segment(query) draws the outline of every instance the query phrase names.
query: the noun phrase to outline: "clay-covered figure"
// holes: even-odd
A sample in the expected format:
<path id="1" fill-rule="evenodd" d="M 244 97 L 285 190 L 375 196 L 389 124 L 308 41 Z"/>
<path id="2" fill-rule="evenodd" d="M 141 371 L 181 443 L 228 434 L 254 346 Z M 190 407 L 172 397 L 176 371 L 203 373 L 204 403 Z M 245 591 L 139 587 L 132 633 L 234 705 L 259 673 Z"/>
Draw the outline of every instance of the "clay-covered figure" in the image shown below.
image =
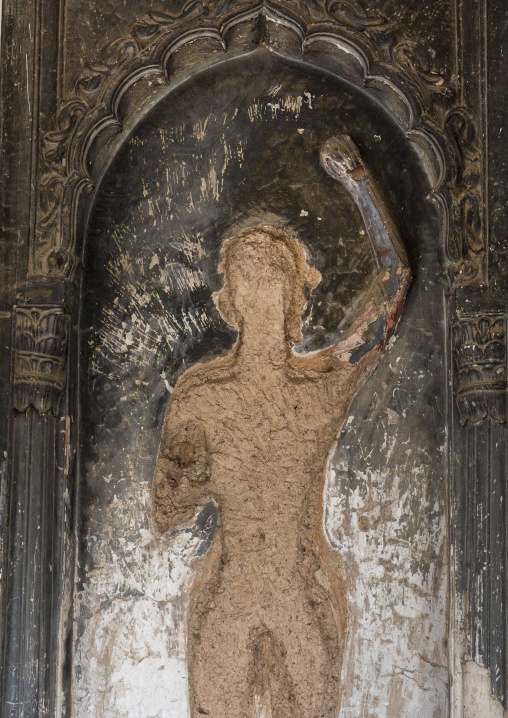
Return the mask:
<path id="1" fill-rule="evenodd" d="M 189 602 L 187 635 L 191 718 L 250 718 L 256 715 L 254 703 L 265 702 L 265 714 L 277 718 L 335 718 L 339 709 L 341 663 L 349 625 L 346 578 L 338 556 L 325 537 L 323 522 L 323 493 L 327 461 L 353 399 L 378 360 L 397 323 L 410 280 L 408 264 L 394 228 L 352 141 L 344 135 L 328 141 L 321 151 L 322 167 L 351 193 L 360 210 L 371 241 L 379 271 L 354 321 L 336 346 L 303 357 L 293 353 L 292 346 L 301 343 L 301 315 L 306 303 L 304 288 L 313 291 L 321 277 L 309 263 L 303 246 L 282 231 L 260 226 L 224 242 L 221 269 L 225 282 L 217 301 L 223 317 L 238 329 L 238 341 L 229 355 L 188 369 L 177 382 L 167 411 L 154 479 L 153 520 L 159 534 L 190 523 L 198 510 L 211 501 L 218 507 L 219 522 L 209 555 L 198 567 Z"/>

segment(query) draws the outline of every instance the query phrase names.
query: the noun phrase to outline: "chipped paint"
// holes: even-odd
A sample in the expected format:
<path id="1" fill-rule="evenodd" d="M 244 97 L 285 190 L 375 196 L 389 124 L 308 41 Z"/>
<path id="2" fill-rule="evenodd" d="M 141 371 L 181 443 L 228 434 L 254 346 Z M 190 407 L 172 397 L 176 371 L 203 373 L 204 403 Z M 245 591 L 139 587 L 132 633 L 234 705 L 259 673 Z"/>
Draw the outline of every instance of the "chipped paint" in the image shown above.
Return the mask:
<path id="1" fill-rule="evenodd" d="M 384 718 L 401 715 L 419 715 L 424 704 L 429 716 L 446 716 L 442 695 L 446 692 L 448 676 L 443 640 L 445 622 L 446 590 L 445 572 L 432 548 L 429 558 L 428 535 L 416 535 L 409 541 L 411 513 L 412 496 L 409 489 L 402 486 L 402 481 L 386 472 L 356 473 L 354 489 L 344 478 L 348 468 L 341 462 L 330 462 L 327 497 L 327 532 L 333 545 L 343 557 L 351 576 L 349 601 L 354 607 L 356 622 L 348 646 L 343 681 L 349 689 L 340 714 L 343 718 L 371 717 Z M 445 526 L 444 517 L 436 512 L 432 533 L 433 539 L 443 546 Z M 413 480 L 423 479 L 419 470 L 413 472 Z M 391 440 L 388 455 L 395 449 L 396 441 Z M 441 587 L 437 597 L 433 590 L 437 584 Z"/>

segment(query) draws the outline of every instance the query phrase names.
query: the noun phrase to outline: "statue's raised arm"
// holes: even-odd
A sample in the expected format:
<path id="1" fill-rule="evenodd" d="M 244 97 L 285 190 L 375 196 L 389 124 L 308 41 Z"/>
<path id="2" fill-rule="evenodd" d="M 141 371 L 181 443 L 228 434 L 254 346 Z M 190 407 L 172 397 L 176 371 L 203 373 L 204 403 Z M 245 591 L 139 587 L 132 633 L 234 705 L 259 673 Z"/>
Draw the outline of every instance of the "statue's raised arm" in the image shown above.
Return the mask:
<path id="1" fill-rule="evenodd" d="M 354 364 L 373 363 L 395 330 L 411 280 L 408 260 L 394 224 L 389 215 L 374 181 L 362 161 L 357 148 L 349 136 L 341 135 L 328 140 L 321 150 L 320 156 L 322 167 L 349 192 L 359 209 L 369 237 L 378 268 L 377 276 L 367 293 L 357 315 L 341 339 L 333 348 L 333 355 L 339 359 Z"/>

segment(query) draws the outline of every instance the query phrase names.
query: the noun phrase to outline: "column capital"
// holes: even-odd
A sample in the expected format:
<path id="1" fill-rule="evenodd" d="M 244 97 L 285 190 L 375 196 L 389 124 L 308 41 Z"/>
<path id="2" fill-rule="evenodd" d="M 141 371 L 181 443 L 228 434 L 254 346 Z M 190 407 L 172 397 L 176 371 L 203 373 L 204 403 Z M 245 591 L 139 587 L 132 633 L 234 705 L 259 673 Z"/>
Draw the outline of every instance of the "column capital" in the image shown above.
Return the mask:
<path id="1" fill-rule="evenodd" d="M 70 318 L 62 306 L 34 305 L 24 305 L 14 307 L 14 381 L 13 406 L 16 411 L 24 412 L 30 407 L 41 413 L 50 412 L 57 415 L 61 393 L 65 384 L 66 364 Z"/>

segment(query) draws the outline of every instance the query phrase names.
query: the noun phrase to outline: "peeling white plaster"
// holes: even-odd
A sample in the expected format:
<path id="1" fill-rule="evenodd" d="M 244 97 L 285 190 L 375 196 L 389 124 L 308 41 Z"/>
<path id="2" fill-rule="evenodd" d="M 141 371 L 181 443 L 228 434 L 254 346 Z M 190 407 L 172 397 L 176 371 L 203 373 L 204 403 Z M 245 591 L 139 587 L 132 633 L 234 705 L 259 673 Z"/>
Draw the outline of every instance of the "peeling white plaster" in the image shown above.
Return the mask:
<path id="1" fill-rule="evenodd" d="M 120 560 L 104 565 L 94 576 L 87 598 L 87 604 L 96 607 L 95 612 L 88 621 L 77 658 L 80 664 L 81 676 L 76 685 L 77 700 L 76 713 L 77 718 L 93 716 L 99 718 L 184 718 L 188 717 L 187 678 L 185 656 L 185 596 L 192 582 L 193 574 L 188 562 L 195 556 L 199 542 L 184 532 L 171 541 L 155 541 L 149 532 L 141 530 L 135 543 L 128 546 L 136 555 L 129 568 Z"/>
<path id="2" fill-rule="evenodd" d="M 491 678 L 489 670 L 482 667 L 473 661 L 466 661 L 463 665 L 463 714 L 462 718 L 508 718 L 508 713 L 496 699 L 491 696 Z"/>
<path id="3" fill-rule="evenodd" d="M 428 575 L 407 571 L 416 554 L 425 550 L 423 535 L 414 545 L 398 540 L 398 530 L 404 521 L 405 497 L 400 495 L 398 479 L 390 483 L 383 473 L 361 477 L 369 487 L 369 497 L 362 496 L 359 490 L 349 494 L 349 528 L 344 531 L 345 506 L 338 476 L 342 467 L 330 467 L 326 499 L 326 532 L 345 560 L 354 579 L 349 597 L 355 624 L 349 635 L 343 680 L 347 688 L 339 718 L 446 718 L 442 709 L 448 675 L 443 659 L 442 641 L 445 621 L 445 583 L 432 565 Z M 85 604 L 96 607 L 84 633 L 78 658 L 83 673 L 77 687 L 76 718 L 188 718 L 187 681 L 185 658 L 185 604 L 193 573 L 188 564 L 198 548 L 198 541 L 185 531 L 171 541 L 156 541 L 147 530 L 132 531 L 124 540 L 123 555 L 130 555 L 129 569 L 121 558 L 111 554 L 111 559 L 94 573 Z M 139 487 L 138 498 L 127 507 L 117 500 L 114 511 L 131 511 L 147 503 L 147 486 Z M 253 718 L 271 718 L 265 703 L 259 700 Z M 437 518 L 436 535 L 442 540 L 444 533 L 444 521 Z M 470 713 L 463 718 L 490 718 L 490 714 Z M 441 581 L 440 592 L 432 597 L 431 585 Z M 381 511 L 384 515 L 383 533 L 379 528 Z"/>
<path id="4" fill-rule="evenodd" d="M 339 718 L 446 718 L 444 698 L 447 692 L 448 672 L 443 638 L 446 634 L 446 573 L 433 562 L 425 573 L 417 567 L 418 560 L 426 553 L 426 541 L 434 541 L 436 550 L 443 547 L 445 535 L 445 523 L 443 515 L 436 518 L 433 535 L 416 535 L 413 542 L 401 540 L 399 534 L 408 517 L 409 496 L 400 491 L 400 479 L 378 472 L 356 477 L 361 487 L 348 492 L 340 477 L 347 467 L 330 465 L 326 497 L 326 530 L 331 542 L 343 558 L 350 585 L 349 603 L 354 625 L 349 635 L 343 670 L 343 683 L 347 689 L 342 702 Z M 421 480 L 415 472 L 414 481 Z"/>

